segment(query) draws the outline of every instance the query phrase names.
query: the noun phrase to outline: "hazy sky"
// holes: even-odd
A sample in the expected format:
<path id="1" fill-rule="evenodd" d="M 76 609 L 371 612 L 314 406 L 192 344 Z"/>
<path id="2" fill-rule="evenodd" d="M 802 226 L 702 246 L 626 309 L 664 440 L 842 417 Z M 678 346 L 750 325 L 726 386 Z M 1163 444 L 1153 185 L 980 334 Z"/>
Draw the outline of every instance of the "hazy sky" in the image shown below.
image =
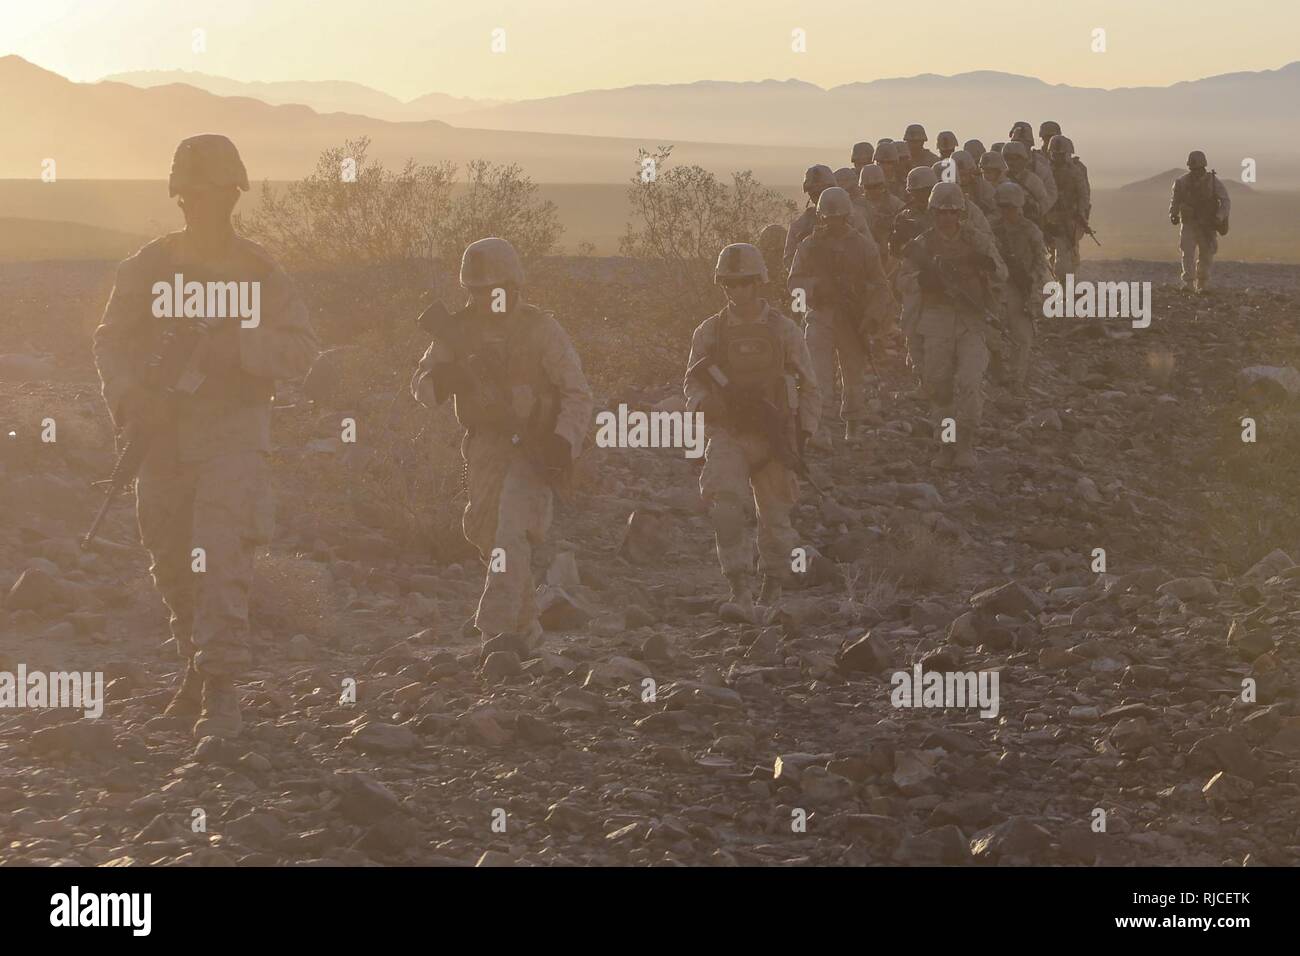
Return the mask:
<path id="1" fill-rule="evenodd" d="M 634 84 L 797 77 L 824 86 L 885 77 L 991 69 L 1037 76 L 1049 82 L 1101 87 L 1160 85 L 1225 72 L 1276 68 L 1300 57 L 1300 6 L 1289 0 L 1096 0 L 1087 3 L 1029 0 L 881 4 L 872 0 L 643 0 L 91 0 L 0 0 L 0 55 L 13 53 L 80 82 L 127 70 L 190 69 L 245 80 L 339 79 L 360 82 L 407 100 L 427 92 L 514 99 Z M 1093 29 L 1105 28 L 1107 52 L 1090 51 Z M 792 29 L 806 30 L 807 51 L 792 51 Z M 194 29 L 206 30 L 206 52 L 192 52 Z M 504 29 L 505 52 L 491 52 L 493 29 Z"/>

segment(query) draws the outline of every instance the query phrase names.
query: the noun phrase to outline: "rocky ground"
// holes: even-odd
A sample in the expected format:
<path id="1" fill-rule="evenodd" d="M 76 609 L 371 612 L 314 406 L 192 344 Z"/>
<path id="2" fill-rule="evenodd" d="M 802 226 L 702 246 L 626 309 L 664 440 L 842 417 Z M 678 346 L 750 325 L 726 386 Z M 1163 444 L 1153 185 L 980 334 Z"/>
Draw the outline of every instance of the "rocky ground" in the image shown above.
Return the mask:
<path id="1" fill-rule="evenodd" d="M 109 682 L 104 717 L 87 721 L 74 711 L 0 711 L 0 862 L 11 864 L 1037 864 L 1280 865 L 1300 863 L 1300 712 L 1297 708 L 1300 528 L 1288 484 L 1300 454 L 1300 374 L 1241 370 L 1299 364 L 1297 267 L 1220 265 L 1221 289 L 1203 298 L 1174 289 L 1168 264 L 1090 263 L 1086 277 L 1157 279 L 1153 326 L 1065 319 L 1042 325 L 1040 360 L 1025 402 L 992 387 L 976 475 L 932 471 L 933 440 L 896 350 L 882 357 L 871 440 L 812 460 L 825 501 L 805 489 L 795 527 L 822 559 L 761 626 L 718 622 L 724 589 L 696 492 L 697 466 L 675 451 L 591 449 L 538 566 L 550 634 L 540 658 L 480 663 L 477 641 L 461 635 L 482 581 L 477 564 L 432 563 L 357 519 L 324 516 L 284 478 L 336 468 L 336 453 L 302 445 L 277 452 L 281 521 L 255 600 L 255 667 L 243 688 L 247 732 L 238 742 L 192 741 L 187 723 L 159 716 L 178 671 L 125 502 L 106 525 L 106 544 L 82 554 L 75 543 L 98 503 L 89 482 L 107 472 L 112 441 L 81 339 L 44 332 L 47 318 L 88 331 L 113 275 L 106 264 L 32 264 L 0 269 L 0 426 L 0 530 L 0 670 L 103 670 Z M 925 671 L 998 673 L 1000 713 L 985 720 L 976 709 L 894 708 L 890 674 L 920 664 Z M 291 387 L 279 397 L 281 434 L 330 435 L 339 412 Z M 675 385 L 644 382 L 601 396 L 599 407 L 663 402 Z M 56 419 L 57 441 L 39 442 L 42 418 Z M 1257 420 L 1258 441 L 1240 441 L 1245 416 Z M 354 680 L 356 703 L 339 701 Z"/>

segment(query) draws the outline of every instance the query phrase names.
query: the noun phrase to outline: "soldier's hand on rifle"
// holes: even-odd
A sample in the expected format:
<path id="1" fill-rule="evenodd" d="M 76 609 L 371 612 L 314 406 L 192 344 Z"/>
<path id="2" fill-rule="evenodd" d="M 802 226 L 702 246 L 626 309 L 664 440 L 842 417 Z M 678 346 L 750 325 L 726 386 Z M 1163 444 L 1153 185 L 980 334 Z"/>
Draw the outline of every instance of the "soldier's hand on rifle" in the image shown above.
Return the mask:
<path id="1" fill-rule="evenodd" d="M 567 469 L 572 463 L 572 450 L 569 441 L 556 433 L 551 433 L 546 439 L 541 449 L 543 461 L 547 468 L 562 470 Z"/>

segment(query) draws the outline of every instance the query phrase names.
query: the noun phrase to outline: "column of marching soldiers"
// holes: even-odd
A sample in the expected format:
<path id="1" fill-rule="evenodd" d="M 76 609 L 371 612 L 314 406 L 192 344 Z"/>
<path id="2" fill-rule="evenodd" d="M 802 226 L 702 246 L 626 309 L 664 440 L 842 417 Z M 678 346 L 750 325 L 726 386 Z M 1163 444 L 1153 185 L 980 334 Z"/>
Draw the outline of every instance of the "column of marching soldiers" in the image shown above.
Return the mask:
<path id="1" fill-rule="evenodd" d="M 860 443 L 868 419 L 865 381 L 872 345 L 899 323 L 908 358 L 934 413 L 938 468 L 973 469 L 991 342 L 999 376 L 1013 392 L 1024 390 L 1043 281 L 1074 271 L 1091 207 L 1087 171 L 1056 123 L 1046 122 L 1036 150 L 1028 123 L 1015 123 L 1007 142 L 990 147 L 940 132 L 934 155 L 921 125 L 909 126 L 902 142 L 858 143 L 847 168 L 809 167 L 803 183 L 810 205 L 787 227 L 769 226 L 755 244 L 734 243 L 720 250 L 714 274 L 726 305 L 695 328 L 683 389 L 686 413 L 703 418 L 707 443 L 700 485 L 730 593 L 718 610 L 724 621 L 768 620 L 785 587 L 800 581 L 799 540 L 790 520 L 807 449 L 830 450 L 829 405 L 838 364 L 844 449 Z M 265 249 L 235 232 L 231 214 L 249 179 L 234 143 L 217 133 L 182 140 L 174 156 L 168 188 L 184 215 L 185 228 L 152 241 L 122 263 L 93 346 L 104 397 L 124 448 L 115 476 L 133 448 L 139 461 L 135 484 L 138 523 L 184 670 L 164 714 L 194 720 L 194 736 L 236 737 L 243 728 L 238 686 L 250 666 L 248 608 L 257 551 L 271 538 L 270 416 L 274 382 L 304 376 L 320 347 L 297 287 Z M 482 662 L 497 654 L 534 657 L 542 640 L 531 562 L 551 523 L 554 501 L 592 425 L 593 397 L 570 338 L 553 314 L 525 300 L 523 264 L 508 240 L 489 236 L 466 246 L 458 275 L 469 301 L 454 314 L 434 305 L 420 319 L 431 340 L 411 380 L 411 395 L 425 406 L 455 403 L 468 496 L 462 528 L 486 567 L 484 588 L 465 635 L 480 638 Z M 185 281 L 261 283 L 261 318 L 255 325 L 193 313 L 194 322 L 159 316 L 151 307 L 156 289 Z M 1207 278 L 1213 238 L 1196 212 L 1208 178 L 1203 154 L 1192 153 L 1189 176 L 1176 183 L 1170 220 L 1183 223 L 1184 280 Z M 757 549 L 747 511 L 756 511 Z"/>

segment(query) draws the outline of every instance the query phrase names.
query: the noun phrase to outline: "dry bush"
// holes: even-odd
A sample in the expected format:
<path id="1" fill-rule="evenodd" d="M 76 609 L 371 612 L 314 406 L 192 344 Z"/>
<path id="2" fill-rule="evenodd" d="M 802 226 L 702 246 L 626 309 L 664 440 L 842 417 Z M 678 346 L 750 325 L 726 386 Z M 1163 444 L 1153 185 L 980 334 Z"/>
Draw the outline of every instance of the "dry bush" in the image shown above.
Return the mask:
<path id="1" fill-rule="evenodd" d="M 867 580 L 893 581 L 896 587 L 920 591 L 927 591 L 949 586 L 960 577 L 952 542 L 942 540 L 934 531 L 918 524 L 909 524 L 885 528 L 884 549 L 868 565 Z"/>
<path id="2" fill-rule="evenodd" d="M 265 245 L 291 270 L 339 269 L 351 273 L 377 267 L 382 270 L 405 269 L 437 259 L 456 267 L 465 244 L 493 234 L 510 240 L 527 264 L 552 251 L 562 231 L 556 205 L 538 198 L 536 185 L 517 165 L 500 165 L 479 159 L 466 164 L 464 185 L 457 182 L 458 167 L 454 163 L 420 164 L 411 159 L 397 172 L 368 157 L 369 138 L 360 138 L 323 151 L 312 174 L 280 190 L 264 182 L 258 208 L 236 219 L 239 232 Z"/>
<path id="3" fill-rule="evenodd" d="M 712 270 L 721 247 L 734 242 L 755 242 L 762 228 L 773 221 L 787 221 L 797 213 L 795 204 L 756 180 L 751 171 L 733 172 L 730 186 L 722 182 L 712 173 L 697 165 L 669 167 L 670 145 L 651 153 L 641 150 L 628 194 L 636 223 L 628 223 L 619 247 L 623 255 L 661 265 L 665 281 L 654 288 L 671 301 L 711 299 Z M 653 168 L 651 177 L 642 171 Z"/>
<path id="4" fill-rule="evenodd" d="M 455 164 L 419 165 L 410 159 L 399 173 L 367 158 L 368 137 L 323 151 L 312 174 L 280 191 L 264 182 L 258 208 L 236 219 L 240 233 L 266 245 L 287 268 L 346 266 L 432 257 L 441 239 L 440 227 L 450 216 Z"/>

